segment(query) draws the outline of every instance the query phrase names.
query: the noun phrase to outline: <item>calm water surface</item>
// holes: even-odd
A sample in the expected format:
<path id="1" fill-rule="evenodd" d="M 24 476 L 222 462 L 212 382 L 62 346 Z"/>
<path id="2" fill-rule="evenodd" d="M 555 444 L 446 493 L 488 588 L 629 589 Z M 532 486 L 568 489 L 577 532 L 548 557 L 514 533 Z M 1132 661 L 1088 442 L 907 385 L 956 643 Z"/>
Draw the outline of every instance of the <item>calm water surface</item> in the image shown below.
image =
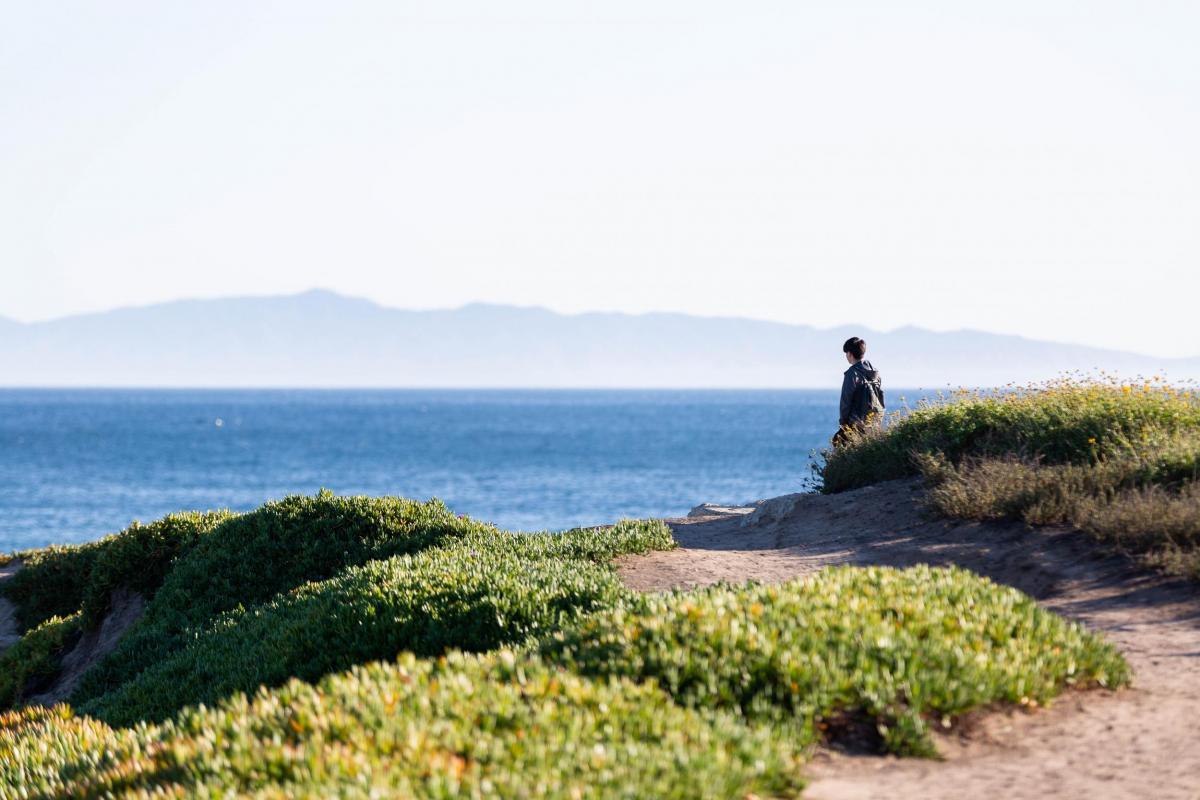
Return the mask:
<path id="1" fill-rule="evenodd" d="M 251 509 L 270 499 L 327 488 L 338 493 L 442 498 L 455 510 L 516 530 L 560 529 L 630 517 L 677 516 L 699 502 L 742 502 L 799 490 L 809 474 L 810 457 L 836 427 L 836 391 L 584 391 L 0 390 L 0 552 L 49 544 L 85 541 L 122 529 L 133 519 L 148 521 L 178 509 Z"/>

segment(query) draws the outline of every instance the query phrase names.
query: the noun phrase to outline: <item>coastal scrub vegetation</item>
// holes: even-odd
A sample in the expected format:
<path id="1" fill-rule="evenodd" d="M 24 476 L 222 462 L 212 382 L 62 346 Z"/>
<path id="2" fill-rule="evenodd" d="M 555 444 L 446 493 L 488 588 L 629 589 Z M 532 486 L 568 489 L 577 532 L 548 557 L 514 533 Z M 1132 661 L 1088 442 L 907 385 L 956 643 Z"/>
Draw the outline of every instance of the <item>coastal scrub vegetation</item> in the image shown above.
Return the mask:
<path id="1" fill-rule="evenodd" d="M 32 629 L 53 617 L 65 617 L 80 611 L 89 625 L 95 626 L 104 616 L 113 590 L 122 587 L 149 597 L 153 595 L 178 556 L 196 544 L 202 536 L 233 515 L 228 512 L 174 513 L 148 525 L 135 522 L 125 530 L 96 541 L 74 546 L 56 546 L 12 554 L 22 562 L 22 570 L 5 582 L 3 593 L 17 605 L 19 622 L 23 630 Z"/>
<path id="2" fill-rule="evenodd" d="M 926 722 L 948 725 L 962 712 L 996 702 L 1037 705 L 1050 699 L 1066 686 L 1119 686 L 1129 679 L 1128 667 L 1109 645 L 1040 607 L 1030 597 L 964 570 L 922 566 L 909 569 L 838 567 L 780 585 L 716 586 L 695 591 L 641 596 L 546 638 L 541 647 L 542 656 L 588 676 L 651 679 L 688 707 L 735 710 L 750 719 L 789 727 L 798 741 L 815 742 L 851 720 L 861 723 L 884 751 L 907 755 L 933 755 Z"/>
<path id="3" fill-rule="evenodd" d="M 1013 519 L 1035 524 L 1069 524 L 1167 571 L 1200 580 L 1200 391 L 1157 379 L 1130 383 L 1111 378 L 1059 381 L 1048 384 L 989 392 L 963 390 L 893 417 L 886 428 L 855 437 L 849 446 L 828 453 L 820 471 L 824 492 L 837 492 L 907 475 L 922 475 L 928 487 L 926 500 L 931 509 L 947 516 L 970 519 Z"/>
<path id="4" fill-rule="evenodd" d="M 0 588 L 32 625 L 0 661 L 0 797 L 78 797 L 167 795 L 350 796 L 708 797 L 793 796 L 802 788 L 802 762 L 814 743 L 845 739 L 899 754 L 932 755 L 929 728 L 946 726 L 971 709 L 998 703 L 1039 705 L 1069 687 L 1120 686 L 1129 680 L 1129 668 L 1111 645 L 1011 590 L 960 569 L 837 568 L 777 586 L 750 584 L 647 596 L 625 588 L 611 563 L 615 557 L 675 546 L 665 523 L 639 520 L 554 534 L 513 534 L 451 512 L 442 503 L 320 494 L 275 501 L 247 514 L 175 515 L 90 545 L 20 554 L 26 567 Z M 85 673 L 65 704 L 49 708 L 22 704 L 50 681 L 76 635 L 101 625 L 108 600 L 121 588 L 146 598 L 145 612 L 107 656 Z M 37 581 L 39 574 L 52 587 L 79 580 L 60 598 Z"/>
<path id="5" fill-rule="evenodd" d="M 179 557 L 155 593 L 142 619 L 125 635 L 116 651 L 86 677 L 74 697 L 78 701 L 97 697 L 136 677 L 142 670 L 169 657 L 200 632 L 204 625 L 225 612 L 254 607 L 305 583 L 331 577 L 344 568 L 380 558 L 417 551 L 491 527 L 454 514 L 438 501 L 423 503 L 397 498 L 340 497 L 324 492 L 315 496 L 292 496 L 228 520 L 215 527 Z"/>
<path id="6" fill-rule="evenodd" d="M 484 656 L 453 654 L 443 659 L 419 659 L 410 654 L 332 675 L 315 684 L 294 680 L 277 689 L 236 696 L 214 708 L 193 707 L 162 724 L 117 729 L 64 707 L 33 707 L 0 715 L 0 792 L 10 797 L 241 796 L 291 798 L 366 797 L 594 797 L 720 798 L 795 795 L 800 785 L 797 747 L 768 729 L 748 726 L 732 715 L 706 713 L 677 706 L 661 689 L 628 681 L 595 681 L 504 651 Z"/>
<path id="7" fill-rule="evenodd" d="M 168 653 L 139 646 L 154 630 L 140 632 L 73 697 L 82 711 L 120 725 L 144 719 L 161 720 L 186 704 L 212 703 L 237 691 L 253 691 L 258 685 L 277 685 L 292 677 L 313 680 L 335 670 L 408 651 L 420 656 L 436 656 L 452 649 L 482 653 L 569 624 L 582 614 L 617 604 L 626 595 L 619 579 L 607 565 L 584 558 L 548 558 L 535 547 L 501 547 L 495 542 L 470 541 L 348 568 L 330 580 L 311 582 L 250 609 L 242 608 L 217 616 L 211 624 L 187 629 L 183 642 Z M 638 530 L 658 546 L 666 544 L 658 528 L 636 523 L 622 523 L 616 535 Z M 593 532 L 564 533 L 562 540 L 597 537 Z"/>

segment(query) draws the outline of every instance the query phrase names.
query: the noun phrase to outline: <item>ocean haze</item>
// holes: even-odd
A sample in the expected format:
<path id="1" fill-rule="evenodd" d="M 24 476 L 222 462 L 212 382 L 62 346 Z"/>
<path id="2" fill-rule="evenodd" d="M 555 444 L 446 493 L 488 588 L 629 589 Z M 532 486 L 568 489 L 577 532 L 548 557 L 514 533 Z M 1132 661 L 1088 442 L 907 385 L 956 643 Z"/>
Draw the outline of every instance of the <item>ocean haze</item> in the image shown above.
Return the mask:
<path id="1" fill-rule="evenodd" d="M 0 386 L 239 387 L 754 388 L 809 388 L 837 386 L 844 365 L 839 346 L 851 334 L 868 339 L 871 358 L 892 387 L 992 386 L 1046 379 L 1066 371 L 1100 369 L 1127 375 L 1164 373 L 1175 380 L 1200 376 L 1200 358 L 1170 359 L 972 331 L 936 332 L 910 326 L 886 332 L 852 324 L 828 329 L 748 319 L 701 317 L 672 313 L 590 313 L 566 315 L 539 308 L 478 304 L 450 310 L 402 310 L 320 289 L 296 295 L 187 300 L 30 323 L 0 319 Z"/>

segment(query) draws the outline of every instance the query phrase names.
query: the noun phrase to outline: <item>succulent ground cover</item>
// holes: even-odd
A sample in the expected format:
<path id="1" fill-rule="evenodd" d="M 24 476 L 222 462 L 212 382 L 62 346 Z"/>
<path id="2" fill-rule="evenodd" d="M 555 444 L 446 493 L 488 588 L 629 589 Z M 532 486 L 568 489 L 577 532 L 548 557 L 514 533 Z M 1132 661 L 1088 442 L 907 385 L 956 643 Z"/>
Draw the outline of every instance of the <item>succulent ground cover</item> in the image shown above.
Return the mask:
<path id="1" fill-rule="evenodd" d="M 1068 687 L 1121 686 L 1128 678 L 1128 666 L 1104 641 L 1038 607 L 1029 598 L 960 569 L 837 569 L 777 586 L 730 586 L 646 596 L 624 588 L 610 563 L 613 557 L 675 546 L 665 523 L 640 521 L 555 534 L 513 534 L 451 513 L 442 503 L 320 495 L 285 499 L 243 515 L 180 515 L 82 547 L 21 555 L 55 586 L 73 574 L 83 584 L 57 600 L 32 577 L 2 589 L 37 621 L 0 661 L 12 678 L 1 684 L 0 797 L 93 797 L 171 794 L 294 796 L 714 797 L 791 796 L 801 791 L 804 755 L 814 743 L 865 730 L 874 747 L 902 754 L 931 754 L 928 727 L 949 725 L 965 711 L 993 703 L 1040 704 Z M 73 633 L 98 624 L 105 596 L 130 585 L 149 600 L 144 616 L 82 681 L 66 706 L 21 707 L 22 689 L 52 673 Z"/>
<path id="2" fill-rule="evenodd" d="M 104 616 L 112 590 L 123 587 L 150 597 L 157 589 L 179 556 L 192 548 L 201 537 L 232 516 L 227 512 L 173 514 L 147 525 L 135 523 L 125 530 L 94 542 L 73 546 L 55 546 L 11 555 L 23 561 L 22 570 L 5 583 L 4 592 L 18 607 L 22 627 L 30 630 L 54 616 L 65 617 L 81 611 L 89 624 L 95 624 Z"/>
<path id="3" fill-rule="evenodd" d="M 72 699 L 81 702 L 98 697 L 121 686 L 147 668 L 171 656 L 220 614 L 257 606 L 310 581 L 330 578 L 345 568 L 381 558 L 420 551 L 491 527 L 453 514 L 440 502 L 421 503 L 397 498 L 336 497 L 326 492 L 312 497 L 292 496 L 222 522 L 178 556 L 148 605 L 144 618 L 126 634 L 118 650 L 87 676 Z"/>
<path id="4" fill-rule="evenodd" d="M 543 641 L 542 656 L 586 675 L 651 679 L 688 707 L 735 710 L 752 720 L 797 727 L 797 739 L 811 743 L 849 719 L 868 723 L 867 735 L 877 735 L 884 750 L 901 754 L 932 755 L 928 724 L 945 724 L 970 709 L 996 702 L 1042 704 L 1068 686 L 1119 686 L 1130 679 L 1127 664 L 1113 649 L 1078 626 L 1038 607 L 1030 597 L 964 570 L 922 567 L 906 569 L 837 567 L 780 585 L 716 586 L 697 591 L 645 596 L 587 619 Z"/>
<path id="5" fill-rule="evenodd" d="M 489 537 L 350 567 L 328 580 L 311 582 L 250 609 L 241 608 L 218 616 L 211 624 L 189 629 L 180 647 L 143 667 L 132 679 L 102 694 L 97 689 L 108 685 L 96 679 L 75 696 L 81 710 L 114 723 L 128 724 L 145 719 L 161 720 L 185 705 L 217 701 L 237 690 L 252 691 L 261 684 L 277 685 L 293 677 L 314 680 L 335 670 L 409 651 L 421 656 L 436 656 L 453 649 L 478 652 L 521 643 L 533 636 L 571 624 L 582 614 L 616 605 L 628 594 L 608 565 L 582 555 L 546 557 L 546 549 L 533 546 L 538 538 L 562 545 L 548 552 L 571 553 L 573 540 L 630 535 L 625 543 L 667 546 L 671 540 L 660 525 L 621 522 L 611 533 L 576 531 L 553 537 L 542 535 Z M 123 650 L 114 661 L 130 658 Z"/>
<path id="6" fill-rule="evenodd" d="M 837 492 L 907 475 L 922 474 L 929 488 L 927 499 L 932 509 L 948 516 L 973 519 L 1018 519 L 1034 524 L 1067 523 L 1170 572 L 1200 578 L 1200 391 L 1156 380 L 1131 383 L 1114 380 L 1070 380 L 997 392 L 961 392 L 893 417 L 886 428 L 858 437 L 850 446 L 828 453 L 820 471 L 824 492 Z"/>
<path id="7" fill-rule="evenodd" d="M 123 729 L 72 714 L 64 707 L 27 709 L 0 716 L 0 792 L 9 796 L 64 797 L 134 796 L 144 792 L 215 796 L 314 797 L 593 797 L 738 798 L 750 795 L 791 796 L 800 788 L 797 747 L 765 728 L 750 727 L 732 715 L 710 714 L 680 707 L 654 686 L 624 681 L 594 681 L 502 652 L 482 657 L 458 655 L 436 660 L 404 655 L 395 661 L 356 667 L 313 684 L 296 681 L 249 698 L 239 696 L 213 709 L 189 709 L 165 724 Z"/>

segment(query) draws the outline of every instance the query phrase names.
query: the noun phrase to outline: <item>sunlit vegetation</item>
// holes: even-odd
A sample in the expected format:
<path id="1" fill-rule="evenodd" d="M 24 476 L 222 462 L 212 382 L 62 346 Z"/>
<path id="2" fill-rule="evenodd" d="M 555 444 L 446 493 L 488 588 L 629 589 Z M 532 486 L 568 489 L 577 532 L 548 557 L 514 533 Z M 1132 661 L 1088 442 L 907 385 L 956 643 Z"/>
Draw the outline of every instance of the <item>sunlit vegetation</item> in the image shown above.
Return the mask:
<path id="1" fill-rule="evenodd" d="M 1089 532 L 1104 543 L 1135 554 L 1174 573 L 1200 578 L 1200 391 L 1156 379 L 1132 383 L 1107 379 L 1063 381 L 996 392 L 959 392 L 892 418 L 886 429 L 869 432 L 846 447 L 828 454 L 821 471 L 825 492 L 836 492 L 907 475 L 923 474 L 929 488 L 927 499 L 932 509 L 949 516 L 974 519 L 1016 519 L 1035 524 L 1065 523 Z"/>
<path id="2" fill-rule="evenodd" d="M 175 515 L 89 545 L 21 554 L 27 569 L 2 590 L 17 605 L 28 630 L 1 659 L 0 797 L 85 797 L 167 795 L 302 797 L 789 797 L 801 792 L 804 760 L 816 743 L 839 740 L 904 755 L 933 755 L 930 729 L 948 727 L 972 709 L 999 703 L 1036 707 L 1067 688 L 1118 687 L 1130 678 L 1125 661 L 1101 639 L 1039 607 L 1019 592 L 954 569 L 836 569 L 781 585 L 725 586 L 648 596 L 624 588 L 611 562 L 616 557 L 675 546 L 665 523 L 642 520 L 552 534 L 513 534 L 453 513 L 440 502 L 322 495 L 285 499 L 245 514 Z M 81 632 L 97 629 L 118 589 L 145 597 L 146 612 L 58 707 L 23 705 L 54 681 L 61 659 Z"/>
<path id="3" fill-rule="evenodd" d="M 748 726 L 733 715 L 703 713 L 678 706 L 660 689 L 627 681 L 590 680 L 506 651 L 482 657 L 454 655 L 442 661 L 405 655 L 386 663 L 376 662 L 330 676 L 315 684 L 296 681 L 249 698 L 240 694 L 214 708 L 190 708 L 162 725 L 116 728 L 60 707 L 50 710 L 36 708 L 0 715 L 0 792 L 10 796 L 71 797 L 128 796 L 150 791 L 175 795 L 297 797 L 591 797 L 739 798 L 751 795 L 793 796 L 800 786 L 796 747 L 766 728 Z"/>
<path id="4" fill-rule="evenodd" d="M 928 723 L 950 725 L 962 712 L 994 702 L 1044 703 L 1067 686 L 1119 686 L 1129 679 L 1128 667 L 1112 648 L 1078 627 L 1040 608 L 1027 596 L 961 569 L 936 569 L 922 566 L 909 569 L 841 567 L 780 585 L 718 586 L 693 592 L 643 596 L 551 636 L 542 644 L 542 655 L 587 675 L 652 679 L 688 707 L 736 710 L 752 720 L 795 727 L 798 740 L 813 742 L 851 722 L 866 722 L 868 734 L 879 738 L 882 749 L 901 754 L 932 754 Z"/>

